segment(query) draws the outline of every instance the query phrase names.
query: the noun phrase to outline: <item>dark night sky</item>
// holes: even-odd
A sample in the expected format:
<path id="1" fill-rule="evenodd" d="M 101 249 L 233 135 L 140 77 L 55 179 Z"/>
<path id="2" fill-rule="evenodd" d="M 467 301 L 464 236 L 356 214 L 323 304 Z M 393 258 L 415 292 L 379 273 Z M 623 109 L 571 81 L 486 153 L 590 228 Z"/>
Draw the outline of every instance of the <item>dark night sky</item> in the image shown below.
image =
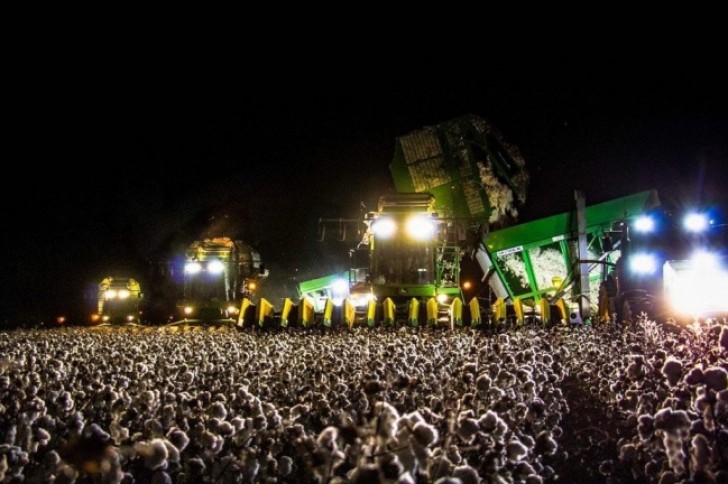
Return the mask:
<path id="1" fill-rule="evenodd" d="M 716 76 L 607 76 L 597 72 L 564 78 L 469 76 L 436 83 L 367 81 L 355 77 L 318 79 L 303 84 L 249 80 L 233 86 L 211 79 L 200 83 L 169 78 L 147 81 L 140 75 L 111 80 L 111 74 L 83 80 L 72 79 L 22 96 L 11 134 L 14 155 L 5 157 L 20 173 L 2 178 L 2 227 L 7 257 L 2 268 L 0 316 L 4 321 L 31 305 L 42 315 L 80 301 L 83 287 L 110 273 L 143 272 L 148 260 L 162 259 L 199 235 L 203 223 L 212 214 L 228 213 L 238 225 L 242 237 L 256 247 L 273 270 L 294 270 L 318 255 L 314 237 L 318 216 L 356 216 L 360 200 L 373 207 L 378 196 L 393 189 L 388 170 L 396 136 L 468 113 L 488 118 L 522 152 L 532 177 L 528 201 L 521 211 L 521 221 L 571 209 L 574 189 L 584 189 L 589 204 L 655 187 L 664 202 L 678 207 L 710 202 L 728 208 L 728 104 L 724 79 Z M 23 193 L 20 198 L 10 195 L 10 187 Z"/>

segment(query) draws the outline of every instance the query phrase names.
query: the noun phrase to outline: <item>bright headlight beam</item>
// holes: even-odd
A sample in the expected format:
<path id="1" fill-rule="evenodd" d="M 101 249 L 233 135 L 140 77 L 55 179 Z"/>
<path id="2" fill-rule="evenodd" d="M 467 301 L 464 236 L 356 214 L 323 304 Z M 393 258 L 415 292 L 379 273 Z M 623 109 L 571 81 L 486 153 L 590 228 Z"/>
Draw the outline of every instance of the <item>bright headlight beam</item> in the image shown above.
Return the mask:
<path id="1" fill-rule="evenodd" d="M 644 215 L 637 218 L 634 225 L 635 230 L 639 232 L 646 233 L 654 231 L 655 224 L 653 218 L 646 215 Z"/>
<path id="2" fill-rule="evenodd" d="M 683 220 L 683 224 L 685 229 L 690 232 L 701 232 L 707 229 L 709 224 L 708 217 L 702 213 L 693 213 L 687 214 Z"/>
<path id="3" fill-rule="evenodd" d="M 214 261 L 210 261 L 207 265 L 207 271 L 212 274 L 219 274 L 223 272 L 224 270 L 224 266 L 222 262 L 218 260 L 212 260 Z"/>
<path id="4" fill-rule="evenodd" d="M 648 275 L 652 274 L 656 271 L 657 267 L 656 259 L 653 255 L 649 254 L 636 254 L 631 257 L 630 266 L 631 270 L 638 274 Z"/>
<path id="5" fill-rule="evenodd" d="M 373 222 L 372 229 L 375 235 L 376 236 L 383 239 L 389 238 L 393 235 L 396 230 L 396 224 L 392 219 L 388 218 L 381 218 Z"/>
<path id="6" fill-rule="evenodd" d="M 198 262 L 187 262 L 184 268 L 184 272 L 190 274 L 194 274 L 199 273 L 202 269 L 202 265 Z"/>
<path id="7" fill-rule="evenodd" d="M 104 295 L 105 299 L 115 299 L 117 296 L 117 291 L 112 289 L 108 289 L 110 290 L 106 290 Z"/>
<path id="8" fill-rule="evenodd" d="M 340 297 L 345 296 L 348 292 L 349 286 L 347 281 L 343 279 L 336 279 L 332 285 L 333 292 L 335 296 Z"/>
<path id="9" fill-rule="evenodd" d="M 433 236 L 435 228 L 434 222 L 430 218 L 422 216 L 416 216 L 408 219 L 406 226 L 407 233 L 412 237 L 418 240 L 427 240 Z"/>
<path id="10" fill-rule="evenodd" d="M 118 298 L 121 299 L 126 299 L 130 297 L 130 291 L 126 289 L 123 289 L 118 291 Z"/>

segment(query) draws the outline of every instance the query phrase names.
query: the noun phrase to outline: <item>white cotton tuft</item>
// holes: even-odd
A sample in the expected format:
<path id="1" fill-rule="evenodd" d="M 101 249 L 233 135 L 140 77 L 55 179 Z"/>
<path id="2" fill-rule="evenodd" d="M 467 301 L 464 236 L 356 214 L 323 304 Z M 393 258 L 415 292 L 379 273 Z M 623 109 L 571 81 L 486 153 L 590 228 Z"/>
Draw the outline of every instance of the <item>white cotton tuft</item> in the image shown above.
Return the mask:
<path id="1" fill-rule="evenodd" d="M 164 443 L 165 447 L 167 447 L 167 462 L 171 462 L 176 464 L 179 463 L 179 450 L 173 443 L 166 439 L 161 439 Z"/>
<path id="2" fill-rule="evenodd" d="M 701 434 L 697 434 L 692 438 L 690 450 L 690 467 L 692 472 L 695 473 L 704 469 L 709 465 L 711 453 L 710 445 L 706 437 Z"/>
<path id="3" fill-rule="evenodd" d="M 483 373 L 477 377 L 476 382 L 476 388 L 480 398 L 486 398 L 487 394 L 492 382 L 491 378 L 489 377 L 487 373 Z"/>
<path id="4" fill-rule="evenodd" d="M 711 389 L 719 392 L 728 388 L 728 371 L 721 367 L 714 366 L 707 369 L 703 372 L 703 382 Z"/>
<path id="5" fill-rule="evenodd" d="M 681 362 L 677 359 L 671 356 L 665 361 L 665 362 L 662 368 L 662 373 L 665 377 L 671 386 L 675 386 L 679 382 L 682 375 L 683 370 L 683 366 Z"/>
<path id="6" fill-rule="evenodd" d="M 473 439 L 479 430 L 479 424 L 477 419 L 471 418 L 464 418 L 457 421 L 457 433 L 460 438 L 465 442 L 469 444 L 473 441 Z"/>
<path id="7" fill-rule="evenodd" d="M 210 405 L 208 413 L 211 418 L 217 418 L 223 421 L 227 416 L 228 412 L 225 406 L 220 402 L 214 402 Z"/>
<path id="8" fill-rule="evenodd" d="M 331 449 L 336 449 L 336 440 L 338 437 L 338 430 L 336 427 L 330 426 L 322 431 L 319 435 L 317 439 L 317 443 L 321 446 Z"/>
<path id="9" fill-rule="evenodd" d="M 679 430 L 686 430 L 690 428 L 690 420 L 688 414 L 682 410 L 673 410 L 670 408 L 663 408 L 656 413 L 654 419 L 654 427 L 657 429 L 664 430 L 668 432 L 675 432 Z"/>
<path id="10" fill-rule="evenodd" d="M 45 444 L 50 440 L 51 436 L 45 429 L 41 428 L 37 428 L 35 434 L 35 439 L 39 442 L 44 445 Z"/>
<path id="11" fill-rule="evenodd" d="M 412 431 L 414 438 L 418 443 L 424 447 L 427 447 L 435 443 L 439 439 L 439 434 L 436 428 L 430 425 L 423 421 L 416 423 Z"/>
<path id="12" fill-rule="evenodd" d="M 390 438 L 394 436 L 396 431 L 396 424 L 399 418 L 399 413 L 393 406 L 386 402 L 376 402 L 374 409 L 374 426 L 377 430 L 378 435 L 385 438 Z"/>
<path id="13" fill-rule="evenodd" d="M 519 441 L 514 439 L 508 442 L 506 449 L 506 456 L 510 462 L 516 462 L 524 458 L 528 453 L 528 448 Z"/>
<path id="14" fill-rule="evenodd" d="M 455 468 L 452 476 L 460 480 L 462 484 L 478 484 L 480 481 L 477 471 L 472 467 L 468 465 L 463 465 Z"/>
<path id="15" fill-rule="evenodd" d="M 155 439 L 150 442 L 141 441 L 136 443 L 134 446 L 135 451 L 144 458 L 145 465 L 151 469 L 158 469 L 166 466 L 168 455 L 167 447 L 162 439 Z"/>
<path id="16" fill-rule="evenodd" d="M 229 436 L 235 433 L 235 429 L 231 423 L 226 421 L 222 421 L 218 427 L 217 431 L 220 435 L 225 436 Z"/>
<path id="17" fill-rule="evenodd" d="M 278 458 L 278 470 L 281 477 L 286 477 L 292 473 L 293 467 L 293 461 L 291 457 L 285 455 Z"/>

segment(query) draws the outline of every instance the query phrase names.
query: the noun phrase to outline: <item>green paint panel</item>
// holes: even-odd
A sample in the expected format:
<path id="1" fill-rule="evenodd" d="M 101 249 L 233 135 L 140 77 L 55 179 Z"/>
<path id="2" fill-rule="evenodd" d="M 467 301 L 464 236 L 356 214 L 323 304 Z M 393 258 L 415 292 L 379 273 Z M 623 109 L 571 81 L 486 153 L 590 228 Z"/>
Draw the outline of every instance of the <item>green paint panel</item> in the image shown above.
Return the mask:
<path id="1" fill-rule="evenodd" d="M 549 244 L 560 239 L 569 239 L 577 236 L 576 215 L 575 211 L 560 214 L 513 226 L 491 232 L 484 237 L 484 245 L 490 254 L 520 246 L 525 248 Z M 655 190 L 649 190 L 587 207 L 586 211 L 587 227 L 587 233 L 598 231 L 618 221 L 631 218 L 659 205 L 659 199 Z"/>

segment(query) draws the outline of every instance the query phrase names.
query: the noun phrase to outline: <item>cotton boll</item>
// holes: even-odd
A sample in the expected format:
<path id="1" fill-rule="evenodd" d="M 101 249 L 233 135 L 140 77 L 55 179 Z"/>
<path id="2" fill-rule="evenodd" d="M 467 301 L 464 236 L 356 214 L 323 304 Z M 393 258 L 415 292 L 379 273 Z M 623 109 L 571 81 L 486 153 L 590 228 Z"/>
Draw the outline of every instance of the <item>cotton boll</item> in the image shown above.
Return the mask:
<path id="1" fill-rule="evenodd" d="M 337 448 L 336 441 L 338 437 L 338 428 L 331 426 L 324 429 L 319 435 L 317 439 L 317 443 L 321 446 L 326 448 L 332 450 Z"/>
<path id="2" fill-rule="evenodd" d="M 372 423 L 374 428 L 377 429 L 377 434 L 384 438 L 390 438 L 394 436 L 396 431 L 396 424 L 399 417 L 399 413 L 393 406 L 386 402 L 376 402 L 373 412 L 375 416 L 374 420 Z"/>
<path id="3" fill-rule="evenodd" d="M 89 427 L 88 426 L 85 432 L 86 436 L 95 438 L 103 442 L 110 440 L 110 435 L 105 431 L 96 423 L 92 423 Z"/>
<path id="4" fill-rule="evenodd" d="M 176 464 L 180 462 L 180 452 L 178 448 L 170 441 L 166 439 L 159 439 L 162 440 L 167 450 L 168 457 L 167 458 L 167 462 Z"/>
<path id="5" fill-rule="evenodd" d="M 697 385 L 703 382 L 703 372 L 701 368 L 697 367 L 694 367 L 689 371 L 684 380 L 688 385 Z"/>
<path id="6" fill-rule="evenodd" d="M 619 456 L 619 460 L 623 462 L 628 464 L 634 462 L 637 457 L 637 449 L 635 445 L 630 443 L 631 444 L 626 444 L 620 447 Z"/>
<path id="7" fill-rule="evenodd" d="M 166 467 L 168 455 L 167 447 L 162 439 L 155 439 L 150 442 L 138 442 L 133 446 L 137 454 L 143 457 L 145 465 L 150 469 L 156 469 Z"/>
<path id="8" fill-rule="evenodd" d="M 480 484 L 480 478 L 476 470 L 472 467 L 468 465 L 462 465 L 455 468 L 453 472 L 453 477 L 460 480 L 461 484 Z"/>
<path id="9" fill-rule="evenodd" d="M 377 458 L 377 462 L 382 478 L 387 482 L 392 482 L 398 478 L 402 472 L 403 468 L 396 455 L 392 454 L 386 454 Z"/>
<path id="10" fill-rule="evenodd" d="M 662 373 L 665 377 L 670 385 L 673 386 L 677 385 L 681 378 L 683 369 L 682 364 L 679 360 L 671 356 L 665 362 L 662 368 Z"/>
<path id="11" fill-rule="evenodd" d="M 555 455 L 558 449 L 558 445 L 555 439 L 549 433 L 544 431 L 539 434 L 536 439 L 535 448 L 535 453 L 550 456 Z"/>
<path id="12" fill-rule="evenodd" d="M 278 467 L 279 475 L 283 477 L 287 477 L 292 473 L 293 469 L 293 459 L 286 455 L 284 455 L 278 458 Z"/>
<path id="13" fill-rule="evenodd" d="M 51 436 L 45 429 L 41 428 L 37 428 L 35 432 L 35 440 L 37 441 L 42 445 L 46 445 L 50 439 L 52 437 Z"/>
<path id="14" fill-rule="evenodd" d="M 225 437 L 233 435 L 235 432 L 235 428 L 229 422 L 225 421 L 224 421 L 222 422 L 221 422 L 217 430 L 217 431 L 221 436 Z"/>
<path id="15" fill-rule="evenodd" d="M 204 462 L 201 458 L 197 457 L 193 457 L 187 460 L 187 465 L 188 473 L 190 478 L 190 482 L 194 482 L 200 478 L 204 474 L 206 470 L 206 466 Z"/>
<path id="16" fill-rule="evenodd" d="M 690 450 L 690 468 L 693 473 L 704 470 L 709 466 L 711 450 L 710 445 L 706 437 L 699 433 L 692 438 Z"/>
<path id="17" fill-rule="evenodd" d="M 690 428 L 690 420 L 686 412 L 681 410 L 674 411 L 670 408 L 663 408 L 655 414 L 654 423 L 655 428 L 669 432 L 674 432 L 680 430 L 686 430 Z"/>
<path id="18" fill-rule="evenodd" d="M 473 440 L 479 429 L 478 421 L 473 418 L 465 418 L 459 420 L 457 424 L 457 434 L 465 443 L 470 444 Z"/>
<path id="19" fill-rule="evenodd" d="M 172 444 L 181 452 L 186 448 L 190 441 L 190 440 L 186 433 L 180 429 L 174 428 L 168 432 L 167 437 Z"/>
<path id="20" fill-rule="evenodd" d="M 222 402 L 213 402 L 210 406 L 208 411 L 208 415 L 213 418 L 217 418 L 223 421 L 227 417 L 228 413 L 226 408 Z"/>
<path id="21" fill-rule="evenodd" d="M 519 461 L 527 456 L 528 452 L 528 448 L 519 441 L 514 439 L 514 440 L 509 441 L 506 447 L 506 456 L 510 462 L 515 462 Z"/>
<path id="22" fill-rule="evenodd" d="M 439 439 L 439 434 L 436 428 L 430 425 L 425 422 L 418 422 L 413 428 L 412 432 L 414 438 L 420 445 L 424 447 L 428 447 L 434 444 Z"/>
<path id="23" fill-rule="evenodd" d="M 487 397 L 487 393 L 491 385 L 492 381 L 490 377 L 485 373 L 481 373 L 476 380 L 476 389 L 480 398 L 483 399 Z"/>
<path id="24" fill-rule="evenodd" d="M 719 392 L 728 388 L 728 371 L 721 367 L 710 367 L 703 372 L 703 380 L 707 387 L 717 392 Z"/>

